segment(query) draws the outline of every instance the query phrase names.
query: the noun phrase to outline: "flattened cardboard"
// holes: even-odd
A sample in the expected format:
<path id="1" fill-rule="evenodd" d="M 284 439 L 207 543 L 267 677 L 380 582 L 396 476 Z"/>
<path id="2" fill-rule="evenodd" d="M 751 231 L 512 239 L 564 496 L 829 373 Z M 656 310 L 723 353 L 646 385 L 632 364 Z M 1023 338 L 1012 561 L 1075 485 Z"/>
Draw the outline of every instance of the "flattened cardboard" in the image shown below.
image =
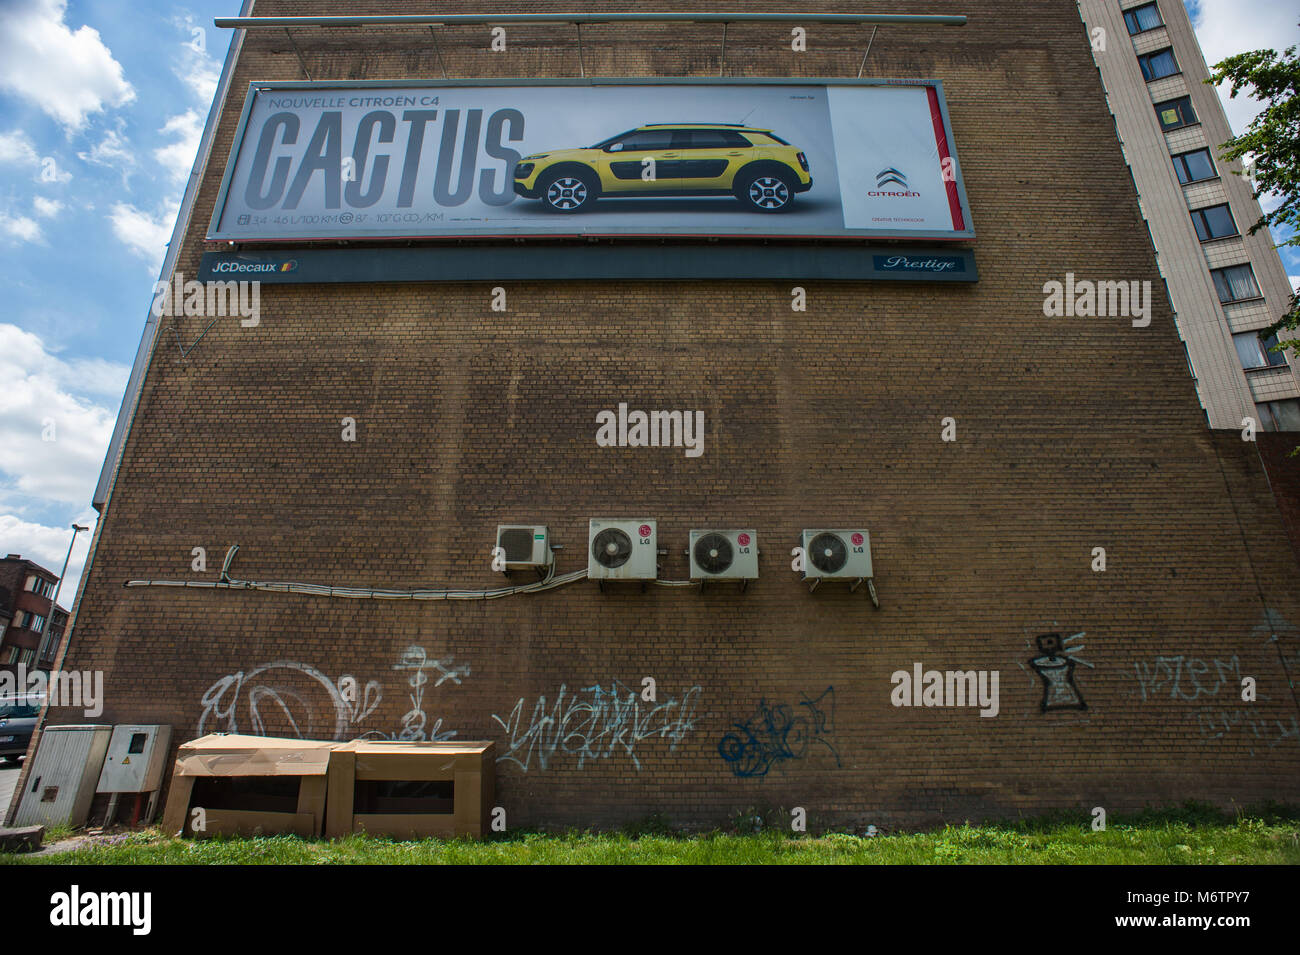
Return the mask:
<path id="1" fill-rule="evenodd" d="M 250 736 L 213 734 L 181 745 L 176 762 L 163 819 L 164 832 L 189 833 L 191 804 L 195 780 L 202 777 L 295 776 L 300 779 L 296 813 L 206 809 L 206 829 L 195 836 L 287 833 L 338 838 L 355 831 L 401 838 L 468 836 L 482 838 L 495 796 L 495 747 L 492 741 L 435 742 L 360 740 L 344 743 Z M 453 811 L 449 813 L 354 813 L 356 781 L 453 781 Z"/>
<path id="2" fill-rule="evenodd" d="M 403 838 L 464 836 L 482 838 L 491 810 L 495 784 L 495 747 L 492 741 L 431 742 L 359 740 L 337 746 L 331 753 L 325 835 L 336 839 L 354 831 Z M 408 781 L 452 780 L 454 807 L 452 813 L 356 813 L 354 809 L 356 781 Z"/>
<path id="3" fill-rule="evenodd" d="M 221 776 L 326 775 L 330 751 L 340 744 L 332 742 L 235 735 L 213 734 L 181 745 L 176 766 L 188 776 Z"/>
<path id="4" fill-rule="evenodd" d="M 340 744 L 333 742 L 236 735 L 213 734 L 183 744 L 179 749 L 163 818 L 164 832 L 207 836 L 218 834 L 295 833 L 306 836 L 320 836 L 324 826 L 330 752 Z M 205 809 L 206 827 L 202 833 L 191 832 L 190 810 L 195 779 L 202 777 L 238 777 L 242 776 L 297 776 L 300 780 L 296 813 L 256 812 L 225 809 Z"/>

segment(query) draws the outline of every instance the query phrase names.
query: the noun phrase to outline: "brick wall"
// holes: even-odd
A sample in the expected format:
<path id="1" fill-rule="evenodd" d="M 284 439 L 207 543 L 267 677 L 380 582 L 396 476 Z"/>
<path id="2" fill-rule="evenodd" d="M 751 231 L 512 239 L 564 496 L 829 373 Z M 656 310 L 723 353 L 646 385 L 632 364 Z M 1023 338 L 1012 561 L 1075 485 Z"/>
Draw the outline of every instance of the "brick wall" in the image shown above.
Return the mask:
<path id="1" fill-rule="evenodd" d="M 1293 433 L 1275 433 L 1258 433 L 1257 441 L 1258 450 L 1276 498 L 1282 523 L 1297 555 L 1300 556 L 1300 456 L 1292 457 L 1292 453 L 1300 444 L 1300 436 Z"/>
<path id="2" fill-rule="evenodd" d="M 975 222 L 981 281 L 973 286 L 808 283 L 808 312 L 791 312 L 789 283 L 508 284 L 508 312 L 490 311 L 490 285 L 264 287 L 259 328 L 219 321 L 183 362 L 170 327 L 160 334 L 76 615 L 64 668 L 106 670 L 106 720 L 174 723 L 178 742 L 214 729 L 256 730 L 249 704 L 258 699 L 265 733 L 291 730 L 264 686 L 289 703 L 304 737 L 398 732 L 412 720 L 499 744 L 498 794 L 511 825 L 612 825 L 658 810 L 684 826 L 717 825 L 744 808 L 805 806 L 813 824 L 900 823 L 1102 805 L 1112 810 L 1196 799 L 1239 803 L 1294 795 L 1300 748 L 1286 666 L 1297 670 L 1295 560 L 1255 456 L 1205 431 L 1166 299 L 1158 298 L 1149 329 L 1122 319 L 1044 318 L 1042 283 L 1065 276 L 1160 280 L 1074 2 L 970 0 L 964 29 L 882 27 L 866 75 L 943 79 Z M 600 594 L 593 583 L 486 603 L 377 602 L 257 592 L 127 588 L 127 578 L 213 580 L 227 547 L 240 544 L 233 577 L 381 587 L 494 586 L 488 558 L 497 522 L 549 523 L 563 572 L 584 566 L 588 518 L 657 517 L 664 578 L 684 579 L 689 528 L 751 526 L 759 531 L 763 577 L 747 591 L 666 589 Z M 713 75 L 718 71 L 716 27 L 584 29 L 587 70 L 600 75 Z M 295 32 L 313 78 L 438 77 L 426 31 L 381 29 L 355 33 Z M 738 26 L 728 32 L 728 74 L 855 76 L 869 30 L 810 27 L 808 54 L 789 53 L 788 27 Z M 440 29 L 441 52 L 451 76 L 566 76 L 578 72 L 571 28 L 511 28 L 508 54 L 487 53 L 485 28 Z M 801 527 L 870 527 L 881 606 L 828 585 L 811 596 L 789 566 Z M 248 81 L 303 78 L 283 33 L 248 37 L 178 268 L 193 275 Z M 687 459 L 679 449 L 597 449 L 594 415 L 623 401 L 642 409 L 704 409 L 706 453 Z M 1001 712 L 891 706 L 892 672 L 927 668 L 999 670 Z M 1073 686 L 1087 708 L 1042 713 L 1037 634 L 1082 634 Z M 259 2 L 259 15 L 451 10 L 454 4 Z M 417 706 L 403 664 L 422 657 L 469 671 L 424 686 Z M 662 709 L 609 706 L 611 685 L 638 689 L 653 676 Z M 757 726 L 748 761 L 724 760 L 719 743 Z M 942 4 L 875 3 L 875 12 L 948 12 Z M 598 9 L 568 1 L 515 6 L 522 11 Z M 361 704 L 338 703 L 342 677 L 356 678 Z M 1240 677 L 1258 679 L 1260 701 L 1240 702 Z M 207 548 L 208 572 L 190 572 L 193 547 Z M 357 419 L 358 441 L 340 441 L 342 417 Z M 940 441 L 942 417 L 956 418 L 958 441 Z M 204 323 L 182 318 L 179 338 L 192 342 Z M 770 5 L 715 2 L 708 9 L 765 9 Z M 1107 570 L 1092 571 L 1095 547 L 1106 548 Z"/>

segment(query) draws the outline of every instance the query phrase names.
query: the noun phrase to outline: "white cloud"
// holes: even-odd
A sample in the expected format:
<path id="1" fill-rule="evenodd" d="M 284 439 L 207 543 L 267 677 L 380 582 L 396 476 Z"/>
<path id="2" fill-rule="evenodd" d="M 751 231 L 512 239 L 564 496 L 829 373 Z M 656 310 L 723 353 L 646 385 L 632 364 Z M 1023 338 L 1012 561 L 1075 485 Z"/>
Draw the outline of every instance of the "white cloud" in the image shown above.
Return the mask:
<path id="1" fill-rule="evenodd" d="M 25 216 L 12 216 L 0 210 L 0 234 L 20 242 L 38 243 L 43 241 L 39 224 L 34 220 Z"/>
<path id="2" fill-rule="evenodd" d="M 75 598 L 95 527 L 96 513 L 88 509 L 62 526 L 49 526 L 25 521 L 12 514 L 0 514 L 0 552 L 5 554 L 14 553 L 39 564 L 57 575 L 62 568 L 73 533 L 70 524 L 75 523 L 89 530 L 78 533 L 69 559 L 65 577 L 59 591 L 58 604 L 69 611 Z"/>
<path id="3" fill-rule="evenodd" d="M 1300 293 L 1300 275 L 1289 275 L 1288 277 L 1293 291 Z"/>
<path id="4" fill-rule="evenodd" d="M 133 100 L 136 93 L 124 77 L 122 67 L 102 41 L 99 32 L 85 25 L 74 31 L 66 24 L 67 0 L 4 0 L 4 26 L 0 33 L 0 87 L 27 99 L 70 131 L 82 129 L 88 115 L 102 111 L 106 106 L 121 106 Z"/>
<path id="5" fill-rule="evenodd" d="M 1260 49 L 1282 50 L 1300 41 L 1300 10 L 1290 3 L 1280 3 L 1276 0 L 1196 0 L 1187 4 L 1198 39 L 1209 67 L 1232 55 Z M 1263 107 L 1259 102 L 1250 98 L 1244 90 L 1234 99 L 1228 99 L 1228 85 L 1223 85 L 1219 90 L 1233 133 L 1240 135 Z"/>
<path id="6" fill-rule="evenodd" d="M 5 448 L 0 467 L 8 479 L 5 490 L 47 501 L 86 505 L 93 491 L 114 426 L 116 402 L 111 408 L 92 399 L 108 392 L 121 396 L 129 369 L 98 359 L 66 361 L 51 353 L 40 338 L 11 324 L 0 324 L 0 379 L 6 383 L 0 391 L 0 446 Z"/>
<path id="7" fill-rule="evenodd" d="M 106 130 L 101 140 L 88 151 L 82 151 L 77 154 L 80 159 L 91 164 L 120 169 L 123 174 L 124 184 L 135 163 L 135 155 L 124 133 L 125 123 L 119 120 L 115 129 Z"/>
<path id="8" fill-rule="evenodd" d="M 174 182 L 182 182 L 189 176 L 196 158 L 203 129 L 203 120 L 197 111 L 190 110 L 184 113 L 169 118 L 160 130 L 164 136 L 177 137 L 175 141 L 155 150 L 154 155 L 158 162 L 165 166 Z"/>
<path id="9" fill-rule="evenodd" d="M 33 200 L 34 209 L 38 215 L 47 218 L 54 218 L 64 207 L 63 203 L 58 200 L 50 199 L 40 196 L 36 196 Z"/>
<path id="10" fill-rule="evenodd" d="M 179 210 L 179 202 L 171 202 L 156 215 L 152 215 L 129 204 L 119 202 L 114 204 L 109 216 L 115 235 L 135 253 L 149 263 L 151 274 L 157 274 L 161 269 L 163 259 Z"/>
<path id="11" fill-rule="evenodd" d="M 187 14 L 182 18 L 173 18 L 172 23 L 184 38 L 178 44 L 178 51 L 173 63 L 173 71 L 190 90 L 198 103 L 207 106 L 213 101 L 220 74 L 220 64 L 207 51 L 207 39 L 213 32 L 210 26 L 198 26 L 191 15 Z"/>
<path id="12" fill-rule="evenodd" d="M 41 183 L 66 182 L 72 178 L 70 173 L 60 170 L 53 157 L 40 157 L 34 144 L 22 131 L 15 130 L 10 132 L 0 132 L 0 163 L 12 163 L 33 168 L 36 173 L 33 180 Z"/>
<path id="13" fill-rule="evenodd" d="M 32 141 L 21 131 L 16 130 L 6 133 L 0 133 L 0 162 L 13 162 L 28 165 L 35 165 L 39 163 L 39 157 Z"/>

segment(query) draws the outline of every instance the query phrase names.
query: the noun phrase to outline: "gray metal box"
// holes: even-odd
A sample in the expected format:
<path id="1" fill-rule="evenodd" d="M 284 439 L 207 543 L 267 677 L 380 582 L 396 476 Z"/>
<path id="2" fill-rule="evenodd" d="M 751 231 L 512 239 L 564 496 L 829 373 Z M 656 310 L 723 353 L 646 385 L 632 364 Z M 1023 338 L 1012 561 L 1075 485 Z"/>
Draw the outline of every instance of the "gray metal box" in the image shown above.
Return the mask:
<path id="1" fill-rule="evenodd" d="M 44 825 L 48 827 L 61 825 L 80 826 L 86 822 L 112 731 L 110 725 L 65 725 L 47 727 L 42 734 L 21 796 L 21 804 L 15 819 L 15 826 Z"/>
<path id="2" fill-rule="evenodd" d="M 114 726 L 96 791 L 102 793 L 144 793 L 160 790 L 165 760 L 169 747 L 172 728 L 168 725 L 121 724 Z"/>

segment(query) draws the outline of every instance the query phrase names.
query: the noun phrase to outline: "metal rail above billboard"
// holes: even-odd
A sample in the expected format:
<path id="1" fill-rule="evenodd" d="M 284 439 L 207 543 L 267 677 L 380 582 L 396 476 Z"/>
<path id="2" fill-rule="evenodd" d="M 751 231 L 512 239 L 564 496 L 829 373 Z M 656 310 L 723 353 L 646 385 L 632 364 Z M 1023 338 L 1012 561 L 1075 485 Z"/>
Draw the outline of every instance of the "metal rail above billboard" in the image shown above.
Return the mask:
<path id="1" fill-rule="evenodd" d="M 974 232 L 940 81 L 908 80 L 573 80 L 444 81 L 421 83 L 284 83 L 251 85 L 207 237 L 212 240 L 253 242 L 516 236 L 713 236 L 970 240 Z"/>

